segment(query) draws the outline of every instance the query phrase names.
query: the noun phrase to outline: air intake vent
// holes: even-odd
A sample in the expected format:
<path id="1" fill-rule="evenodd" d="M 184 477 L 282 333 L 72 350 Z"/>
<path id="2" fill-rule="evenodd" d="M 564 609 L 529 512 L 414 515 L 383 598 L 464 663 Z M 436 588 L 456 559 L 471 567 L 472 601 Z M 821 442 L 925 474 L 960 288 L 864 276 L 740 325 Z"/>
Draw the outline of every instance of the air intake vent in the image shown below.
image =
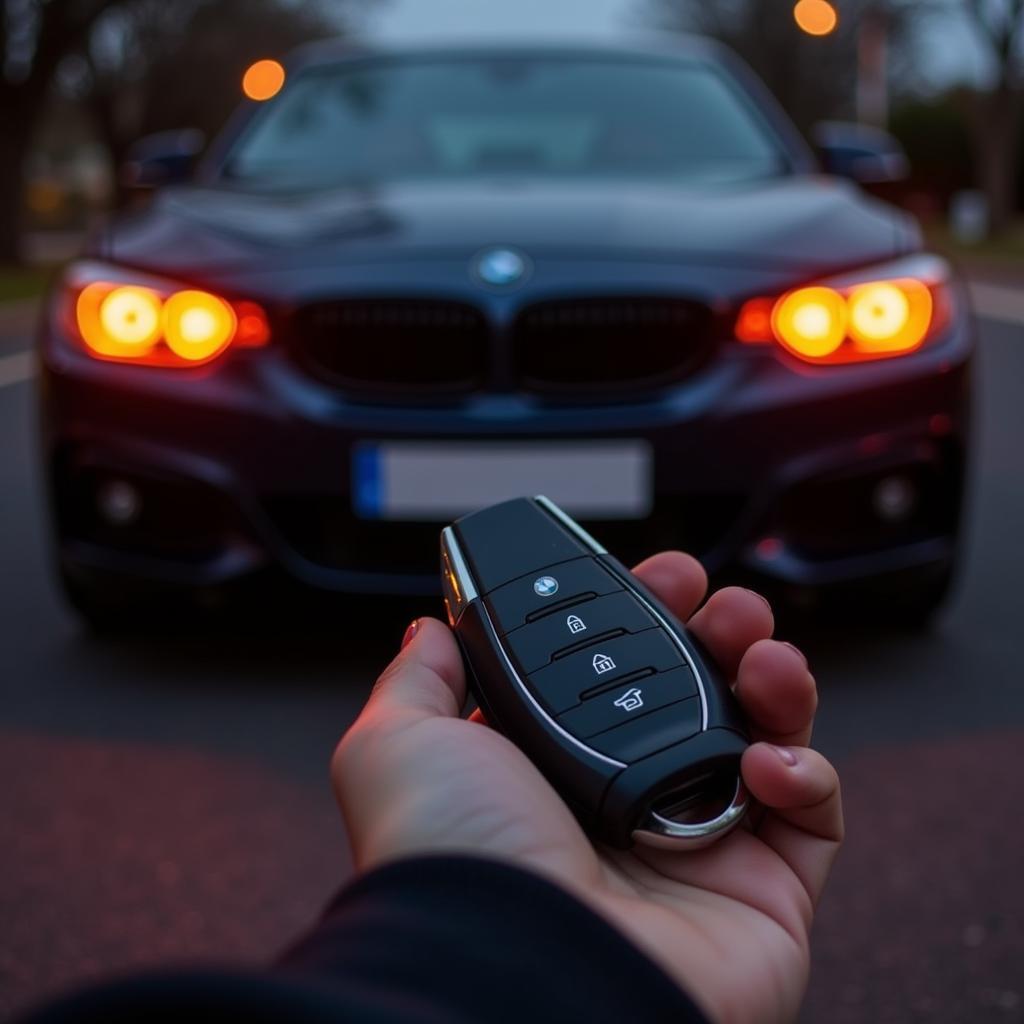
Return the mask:
<path id="1" fill-rule="evenodd" d="M 547 302 L 528 307 L 515 322 L 515 350 L 520 383 L 524 389 L 555 393 L 609 393 L 635 391 L 670 383 L 691 374 L 709 354 L 711 343 L 711 312 L 706 306 L 684 300 L 653 298 L 591 298 L 568 301 Z"/>
<path id="2" fill-rule="evenodd" d="M 295 316 L 294 339 L 301 358 L 317 376 L 343 387 L 377 393 L 418 394 L 468 392 L 480 387 L 486 377 L 489 355 L 489 330 L 484 314 L 469 304 L 407 299 L 337 300 L 306 307 Z"/>

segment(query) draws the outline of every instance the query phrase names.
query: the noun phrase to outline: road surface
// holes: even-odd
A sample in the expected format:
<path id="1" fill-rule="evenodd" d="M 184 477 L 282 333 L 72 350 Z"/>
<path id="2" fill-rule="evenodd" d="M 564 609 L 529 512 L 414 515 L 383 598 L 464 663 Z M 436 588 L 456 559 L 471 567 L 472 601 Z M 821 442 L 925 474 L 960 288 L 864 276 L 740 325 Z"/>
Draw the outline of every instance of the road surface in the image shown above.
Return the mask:
<path id="1" fill-rule="evenodd" d="M 0 332 L 0 572 L 0 767 L 4 780 L 0 792 L 0 1017 L 75 982 L 139 965 L 206 958 L 259 962 L 305 925 L 348 870 L 348 854 L 326 782 L 326 759 L 406 624 L 396 616 L 369 638 L 339 622 L 335 632 L 220 632 L 112 643 L 91 638 L 60 603 L 48 571 L 39 488 L 33 457 L 31 365 L 24 319 L 8 316 Z M 1024 490 L 1024 299 L 1003 286 L 977 295 L 983 310 L 978 405 L 978 443 L 966 570 L 957 597 L 930 636 L 837 631 L 800 639 L 816 667 L 822 695 L 817 744 L 841 765 L 850 836 L 816 926 L 814 972 L 803 1020 L 817 1024 L 1024 1021 L 1024 826 L 1024 690 L 1021 669 Z"/>

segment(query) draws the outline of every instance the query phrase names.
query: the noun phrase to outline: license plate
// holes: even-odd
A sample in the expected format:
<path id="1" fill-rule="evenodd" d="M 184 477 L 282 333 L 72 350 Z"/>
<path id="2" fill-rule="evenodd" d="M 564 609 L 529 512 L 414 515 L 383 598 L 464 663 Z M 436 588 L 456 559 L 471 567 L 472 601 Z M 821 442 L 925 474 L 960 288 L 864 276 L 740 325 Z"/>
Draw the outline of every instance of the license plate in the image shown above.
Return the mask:
<path id="1" fill-rule="evenodd" d="M 649 515 L 653 504 L 652 451 L 645 441 L 614 441 L 513 443 L 497 442 L 448 443 L 438 442 L 370 442 L 358 444 L 353 451 L 353 503 L 356 514 L 366 519 L 445 521 L 507 499 L 544 494 L 574 516 L 591 519 L 641 519 Z"/>

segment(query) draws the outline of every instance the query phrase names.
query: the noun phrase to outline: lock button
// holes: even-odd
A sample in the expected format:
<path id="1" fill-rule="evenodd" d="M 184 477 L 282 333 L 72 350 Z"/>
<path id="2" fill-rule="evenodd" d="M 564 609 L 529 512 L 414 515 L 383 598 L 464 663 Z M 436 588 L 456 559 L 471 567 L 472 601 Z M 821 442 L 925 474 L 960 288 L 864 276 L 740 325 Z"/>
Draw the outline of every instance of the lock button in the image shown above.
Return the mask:
<path id="1" fill-rule="evenodd" d="M 521 673 L 528 675 L 558 659 L 568 650 L 629 633 L 636 633 L 655 627 L 655 621 L 631 594 L 621 591 L 571 606 L 513 630 L 504 639 L 513 661 Z"/>
<path id="2" fill-rule="evenodd" d="M 686 666 L 679 651 L 660 628 L 652 628 L 640 632 L 598 641 L 555 660 L 550 664 L 529 674 L 528 681 L 541 701 L 556 715 L 560 715 L 591 695 L 611 689 L 619 678 L 631 681 Z M 583 604 L 577 612 L 585 619 Z"/>

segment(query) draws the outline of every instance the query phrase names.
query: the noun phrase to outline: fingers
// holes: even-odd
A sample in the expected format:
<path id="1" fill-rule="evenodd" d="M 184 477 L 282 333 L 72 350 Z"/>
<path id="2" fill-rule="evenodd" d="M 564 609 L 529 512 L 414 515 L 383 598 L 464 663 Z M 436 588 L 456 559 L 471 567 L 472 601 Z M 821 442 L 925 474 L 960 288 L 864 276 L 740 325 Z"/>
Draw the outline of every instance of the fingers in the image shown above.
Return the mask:
<path id="1" fill-rule="evenodd" d="M 790 645 L 763 638 L 754 643 L 742 656 L 737 673 L 736 695 L 745 713 L 755 739 L 768 741 L 774 744 L 804 746 L 810 742 L 813 720 L 817 705 L 817 693 L 815 681 L 802 654 Z"/>
<path id="2" fill-rule="evenodd" d="M 466 684 L 462 659 L 451 631 L 439 621 L 426 618 L 419 620 L 412 638 L 379 678 L 370 696 L 363 714 L 373 718 L 398 715 L 406 719 L 457 716 L 466 700 Z"/>
<path id="3" fill-rule="evenodd" d="M 726 588 L 713 594 L 704 606 L 694 614 L 707 589 L 707 576 L 699 562 L 691 556 L 678 552 L 664 552 L 648 559 L 632 570 L 669 608 L 676 616 L 685 622 L 731 679 L 735 677 L 741 658 L 751 645 L 772 635 L 774 619 L 770 606 L 764 598 L 751 591 L 736 587 Z"/>
<path id="4" fill-rule="evenodd" d="M 700 563 L 693 556 L 674 551 L 657 554 L 645 560 L 633 570 L 634 574 L 655 593 L 658 598 L 667 605 L 674 615 L 685 622 L 693 613 L 702 601 L 707 589 L 707 575 Z"/>
<path id="5" fill-rule="evenodd" d="M 837 773 L 831 764 L 817 752 L 804 747 L 781 747 L 757 742 L 745 752 L 742 762 L 743 778 L 752 795 L 769 811 L 757 829 L 757 837 L 774 850 L 801 880 L 813 903 L 817 903 L 843 836 L 843 819 L 840 787 Z"/>
<path id="6" fill-rule="evenodd" d="M 737 694 L 751 722 L 755 737 L 777 743 L 808 744 L 817 701 L 815 682 L 802 655 L 794 647 L 769 640 L 774 630 L 774 616 L 766 599 L 751 591 L 733 586 L 714 593 L 703 608 L 690 617 L 706 590 L 707 577 L 697 560 L 678 551 L 655 555 L 633 570 L 680 619 L 689 619 L 688 626 L 731 680 L 737 678 Z"/>
<path id="7" fill-rule="evenodd" d="M 729 679 L 735 679 L 741 660 L 749 647 L 760 641 L 771 637 L 774 629 L 774 618 L 768 601 L 752 591 L 737 587 L 729 587 L 714 593 L 704 606 L 687 623 L 688 627 L 703 644 Z"/>

